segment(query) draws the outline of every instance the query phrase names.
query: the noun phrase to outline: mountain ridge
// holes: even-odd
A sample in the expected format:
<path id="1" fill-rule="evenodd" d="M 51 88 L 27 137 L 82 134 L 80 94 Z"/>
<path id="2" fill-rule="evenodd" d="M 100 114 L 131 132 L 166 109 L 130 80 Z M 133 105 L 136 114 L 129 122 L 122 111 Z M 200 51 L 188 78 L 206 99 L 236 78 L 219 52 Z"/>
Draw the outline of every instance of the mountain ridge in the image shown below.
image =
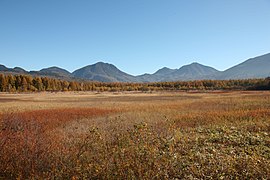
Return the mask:
<path id="1" fill-rule="evenodd" d="M 0 73 L 9 74 L 28 74 L 34 76 L 46 76 L 58 78 L 68 80 L 85 80 L 107 82 L 150 82 L 173 81 L 198 80 L 209 79 L 215 79 L 219 80 L 226 79 L 237 79 L 260 78 L 270 77 L 270 53 L 248 59 L 239 64 L 238 64 L 223 71 L 220 71 L 212 67 L 200 64 L 201 63 L 195 62 L 182 66 L 178 69 L 171 69 L 167 67 L 163 67 L 152 74 L 144 74 L 136 76 L 131 75 L 122 71 L 112 64 L 103 62 L 98 62 L 94 64 L 85 66 L 74 71 L 70 72 L 65 69 L 54 66 L 42 69 L 38 71 L 27 71 L 20 67 L 10 68 L 0 64 Z"/>
<path id="2" fill-rule="evenodd" d="M 38 71 L 30 71 L 29 73 L 33 75 L 49 76 L 53 76 L 61 78 L 61 77 L 64 78 L 69 78 L 71 75 L 72 74 L 68 71 L 62 68 L 60 68 L 55 66 L 51 66 L 53 67 L 44 68 Z"/>
<path id="3" fill-rule="evenodd" d="M 99 63 L 94 63 L 96 64 L 86 66 L 72 72 L 72 74 L 75 78 L 86 79 L 91 79 L 99 81 L 108 82 L 136 82 L 135 76 L 130 75 L 120 70 L 115 66 L 112 64 L 101 62 L 97 62 Z"/>

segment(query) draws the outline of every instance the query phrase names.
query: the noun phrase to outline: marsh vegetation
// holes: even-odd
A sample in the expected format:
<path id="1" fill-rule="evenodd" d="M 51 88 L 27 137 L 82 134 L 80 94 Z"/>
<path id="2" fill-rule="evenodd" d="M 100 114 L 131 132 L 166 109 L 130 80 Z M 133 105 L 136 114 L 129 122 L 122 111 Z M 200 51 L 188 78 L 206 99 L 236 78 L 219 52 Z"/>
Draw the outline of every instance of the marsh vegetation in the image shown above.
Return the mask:
<path id="1" fill-rule="evenodd" d="M 218 91 L 203 93 L 167 92 L 145 93 L 88 93 L 82 92 L 13 94 L 0 94 L 0 179 L 13 179 L 17 178 L 26 179 L 162 179 L 194 179 L 198 178 L 213 179 L 269 179 L 270 172 L 270 92 L 226 92 Z"/>

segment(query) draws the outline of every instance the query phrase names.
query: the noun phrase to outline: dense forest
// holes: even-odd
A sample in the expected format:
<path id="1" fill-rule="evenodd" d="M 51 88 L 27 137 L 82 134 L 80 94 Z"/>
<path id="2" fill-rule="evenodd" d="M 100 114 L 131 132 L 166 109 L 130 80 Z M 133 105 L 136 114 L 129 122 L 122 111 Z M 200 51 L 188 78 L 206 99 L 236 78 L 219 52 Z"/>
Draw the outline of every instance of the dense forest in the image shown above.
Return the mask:
<path id="1" fill-rule="evenodd" d="M 119 91 L 153 91 L 194 90 L 270 90 L 270 78 L 262 79 L 231 80 L 202 80 L 188 81 L 166 82 L 142 83 L 117 83 L 119 82 L 111 83 L 98 82 L 86 81 L 69 81 L 51 78 L 45 77 L 34 77 L 26 75 L 8 75 L 0 74 L 0 92 L 25 92 L 48 91 L 112 91 L 110 92 Z"/>

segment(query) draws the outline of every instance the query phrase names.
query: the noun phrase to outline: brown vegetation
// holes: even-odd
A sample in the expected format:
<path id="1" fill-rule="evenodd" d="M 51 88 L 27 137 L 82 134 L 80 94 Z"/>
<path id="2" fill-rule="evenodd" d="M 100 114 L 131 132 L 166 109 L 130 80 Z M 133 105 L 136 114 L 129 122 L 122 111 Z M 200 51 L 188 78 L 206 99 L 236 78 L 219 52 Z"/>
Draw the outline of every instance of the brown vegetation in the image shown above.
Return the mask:
<path id="1" fill-rule="evenodd" d="M 4 101 L 0 107 L 0 178 L 9 179 L 21 178 L 50 179 L 176 179 L 212 178 L 217 179 L 268 179 L 270 175 L 270 96 L 269 92 L 220 92 L 218 93 L 168 93 L 146 94 L 65 94 L 31 94 L 19 95 L 1 94 L 0 98 L 13 99 Z M 8 107 L 15 101 L 18 106 L 32 107 L 15 112 Z M 30 99 L 34 102 L 26 100 Z M 33 102 L 36 106 L 32 106 Z"/>

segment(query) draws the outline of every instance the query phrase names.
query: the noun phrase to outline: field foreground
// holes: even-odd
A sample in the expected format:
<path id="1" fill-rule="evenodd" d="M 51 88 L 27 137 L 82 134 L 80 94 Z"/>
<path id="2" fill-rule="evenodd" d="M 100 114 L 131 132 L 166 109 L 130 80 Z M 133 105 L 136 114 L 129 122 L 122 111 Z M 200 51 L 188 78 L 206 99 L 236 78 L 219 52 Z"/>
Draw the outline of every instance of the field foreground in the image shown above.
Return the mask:
<path id="1" fill-rule="evenodd" d="M 236 179 L 270 179 L 270 92 L 225 92 L 191 93 L 179 92 L 147 93 L 72 93 L 65 93 L 0 94 L 0 179 L 32 179 L 153 179 Z"/>

